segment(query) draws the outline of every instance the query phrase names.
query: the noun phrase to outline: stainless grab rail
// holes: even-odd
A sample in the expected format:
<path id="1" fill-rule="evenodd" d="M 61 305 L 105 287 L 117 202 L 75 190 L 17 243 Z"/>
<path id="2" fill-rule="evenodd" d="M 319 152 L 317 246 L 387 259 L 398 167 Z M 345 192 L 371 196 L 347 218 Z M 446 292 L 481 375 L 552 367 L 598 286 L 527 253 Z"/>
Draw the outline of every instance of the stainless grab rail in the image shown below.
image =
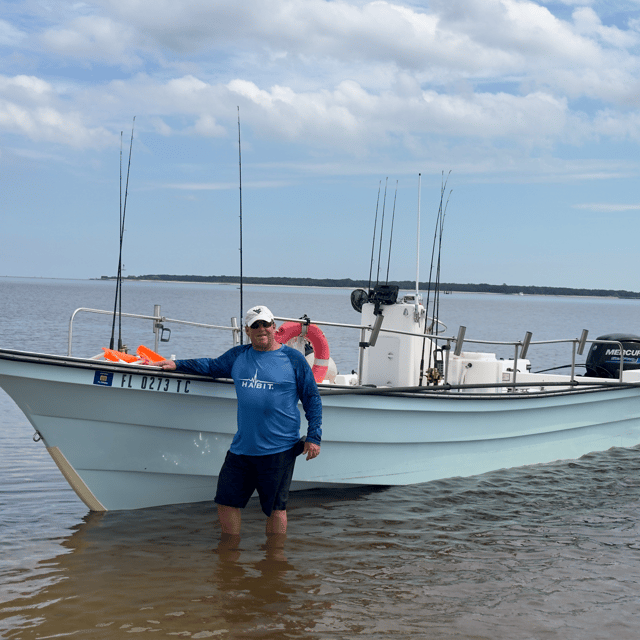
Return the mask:
<path id="1" fill-rule="evenodd" d="M 523 359 L 531 345 L 543 345 L 567 343 L 572 345 L 572 356 L 570 382 L 575 382 L 575 360 L 576 352 L 581 355 L 586 344 L 616 344 L 620 350 L 619 360 L 620 364 L 618 382 L 623 383 L 624 359 L 624 350 L 621 342 L 610 340 L 586 340 L 587 333 L 584 329 L 580 338 L 532 341 L 530 332 L 526 333 L 523 341 L 502 341 L 471 339 L 465 337 L 466 328 L 460 330 L 456 337 L 427 333 L 417 333 L 391 329 L 378 326 L 339 323 L 316 320 L 275 316 L 277 321 L 284 322 L 298 322 L 304 324 L 311 322 L 316 325 L 360 330 L 361 334 L 361 346 L 365 339 L 366 332 L 381 331 L 387 333 L 412 336 L 422 339 L 431 339 L 446 343 L 447 357 L 453 344 L 457 346 L 454 355 L 460 355 L 463 342 L 473 344 L 514 347 L 514 367 L 512 385 L 516 387 L 517 360 Z M 231 326 L 209 324 L 162 317 L 160 305 L 154 305 L 154 315 L 125 313 L 117 314 L 122 317 L 149 320 L 153 321 L 155 340 L 155 350 L 158 351 L 158 343 L 162 322 L 232 332 L 234 345 L 239 344 L 239 338 L 242 328 L 238 324 L 237 318 L 231 318 Z M 85 308 L 78 308 L 72 313 L 69 323 L 67 356 L 72 356 L 73 322 L 80 312 L 104 315 L 113 315 L 113 311 Z M 359 371 L 362 364 L 360 356 Z M 448 384 L 445 377 L 444 384 Z"/>

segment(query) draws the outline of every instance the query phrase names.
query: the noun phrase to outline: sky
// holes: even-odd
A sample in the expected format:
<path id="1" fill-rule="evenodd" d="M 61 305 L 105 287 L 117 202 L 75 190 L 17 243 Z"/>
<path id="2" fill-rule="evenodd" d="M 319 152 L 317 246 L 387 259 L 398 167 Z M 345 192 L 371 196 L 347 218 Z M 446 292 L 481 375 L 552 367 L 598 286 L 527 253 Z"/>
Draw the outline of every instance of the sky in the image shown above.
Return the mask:
<path id="1" fill-rule="evenodd" d="M 238 275 L 241 239 L 243 275 L 365 279 L 428 280 L 432 262 L 439 257 L 442 282 L 640 290 L 640 260 L 633 238 L 640 236 L 640 0 L 415 0 L 93 0 L 0 0 L 0 276 L 96 278 L 118 272 L 121 215 L 125 220 L 122 250 L 124 274 Z M 441 231 L 436 229 L 441 199 L 446 210 Z M 440 256 L 432 257 L 435 235 Z"/>

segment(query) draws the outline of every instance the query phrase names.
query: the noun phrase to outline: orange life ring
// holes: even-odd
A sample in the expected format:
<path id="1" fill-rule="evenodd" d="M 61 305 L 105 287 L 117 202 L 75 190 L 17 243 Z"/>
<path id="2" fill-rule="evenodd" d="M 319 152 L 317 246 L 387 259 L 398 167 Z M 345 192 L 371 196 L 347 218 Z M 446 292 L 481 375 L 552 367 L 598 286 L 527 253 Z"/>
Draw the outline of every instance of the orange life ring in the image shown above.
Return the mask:
<path id="1" fill-rule="evenodd" d="M 324 379 L 327 373 L 329 367 L 330 349 L 326 338 L 321 330 L 318 326 L 311 324 L 307 325 L 303 323 L 295 322 L 286 322 L 276 331 L 275 338 L 278 343 L 283 344 L 296 337 L 301 336 L 303 324 L 307 331 L 302 335 L 310 342 L 314 352 L 314 363 L 312 367 L 312 372 L 317 383 L 321 383 Z"/>

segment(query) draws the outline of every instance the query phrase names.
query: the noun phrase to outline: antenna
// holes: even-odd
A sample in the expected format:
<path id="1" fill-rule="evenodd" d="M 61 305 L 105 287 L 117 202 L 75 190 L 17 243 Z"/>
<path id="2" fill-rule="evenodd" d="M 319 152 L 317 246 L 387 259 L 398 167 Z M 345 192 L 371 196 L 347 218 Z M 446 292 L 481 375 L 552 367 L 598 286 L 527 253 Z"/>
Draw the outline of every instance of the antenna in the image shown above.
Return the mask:
<path id="1" fill-rule="evenodd" d="M 240 117 L 239 106 L 237 107 L 238 115 L 238 136 L 239 158 L 239 224 L 240 246 L 239 248 L 240 256 L 240 324 L 242 328 L 243 316 L 243 249 L 242 242 L 243 238 L 242 225 L 242 182 L 241 159 L 241 148 L 240 125 Z M 241 329 L 240 334 L 240 345 L 243 345 L 243 332 Z"/>

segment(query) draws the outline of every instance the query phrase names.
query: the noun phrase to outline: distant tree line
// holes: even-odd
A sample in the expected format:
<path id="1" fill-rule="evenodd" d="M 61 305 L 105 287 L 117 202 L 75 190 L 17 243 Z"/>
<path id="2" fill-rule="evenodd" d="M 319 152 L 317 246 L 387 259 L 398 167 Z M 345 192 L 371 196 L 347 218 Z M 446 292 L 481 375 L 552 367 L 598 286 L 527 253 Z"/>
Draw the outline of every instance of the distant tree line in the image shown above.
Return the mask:
<path id="1" fill-rule="evenodd" d="M 640 298 L 640 293 L 623 290 L 594 289 L 559 287 L 527 286 L 508 285 L 475 284 L 440 283 L 439 287 L 441 292 L 452 292 L 514 294 L 573 296 L 612 297 L 635 299 Z M 325 279 L 280 277 L 251 277 L 245 276 L 243 280 L 244 284 L 294 286 L 307 286 L 341 288 L 359 288 L 368 289 L 370 282 L 366 280 L 340 279 Z M 126 276 L 127 280 L 161 281 L 234 284 L 239 282 L 239 276 L 210 276 L 188 275 L 152 274 L 137 276 Z M 399 286 L 400 290 L 415 290 L 415 282 L 406 281 L 392 281 L 388 284 Z M 433 290 L 434 285 L 422 281 L 419 285 L 421 291 Z M 115 279 L 114 277 L 102 276 L 102 279 Z"/>

